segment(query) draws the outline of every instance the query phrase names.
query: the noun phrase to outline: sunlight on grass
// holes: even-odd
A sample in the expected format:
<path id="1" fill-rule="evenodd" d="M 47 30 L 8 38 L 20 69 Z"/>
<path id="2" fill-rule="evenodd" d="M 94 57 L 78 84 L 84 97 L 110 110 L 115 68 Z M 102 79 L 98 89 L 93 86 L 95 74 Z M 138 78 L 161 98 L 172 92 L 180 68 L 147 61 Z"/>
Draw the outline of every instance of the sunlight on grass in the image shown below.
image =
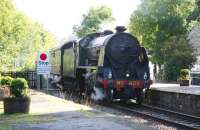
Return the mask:
<path id="1" fill-rule="evenodd" d="M 17 124 L 36 124 L 47 123 L 52 122 L 57 120 L 52 116 L 48 115 L 29 114 L 14 114 L 8 115 L 0 114 L 0 130 L 10 130 L 12 125 Z"/>
<path id="2" fill-rule="evenodd" d="M 14 114 L 4 115 L 3 112 L 3 102 L 0 102 L 0 130 L 11 130 L 12 125 L 19 124 L 36 124 L 47 123 L 52 122 L 57 120 L 52 116 L 48 115 L 43 115 L 39 113 L 23 114 Z"/>

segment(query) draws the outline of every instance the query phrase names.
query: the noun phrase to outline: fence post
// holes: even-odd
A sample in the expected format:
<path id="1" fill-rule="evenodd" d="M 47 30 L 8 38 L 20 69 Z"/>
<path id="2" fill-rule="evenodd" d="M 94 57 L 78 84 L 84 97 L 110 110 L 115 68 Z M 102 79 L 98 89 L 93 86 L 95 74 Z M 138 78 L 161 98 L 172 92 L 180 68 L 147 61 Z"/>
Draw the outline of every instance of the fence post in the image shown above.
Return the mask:
<path id="1" fill-rule="evenodd" d="M 37 75 L 37 90 L 40 90 L 41 86 L 40 87 L 41 81 L 41 76 L 39 75 Z"/>

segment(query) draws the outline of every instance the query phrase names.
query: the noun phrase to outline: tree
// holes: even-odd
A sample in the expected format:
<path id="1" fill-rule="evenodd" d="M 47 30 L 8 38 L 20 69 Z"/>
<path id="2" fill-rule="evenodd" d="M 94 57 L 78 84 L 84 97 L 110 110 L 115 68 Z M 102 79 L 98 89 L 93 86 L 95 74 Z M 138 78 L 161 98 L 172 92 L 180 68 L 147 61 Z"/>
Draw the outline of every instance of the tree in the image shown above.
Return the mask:
<path id="1" fill-rule="evenodd" d="M 189 41 L 190 45 L 191 45 L 196 49 L 200 48 L 200 24 L 197 24 L 197 26 L 196 24 L 190 32 L 188 36 Z M 199 51 L 198 49 L 197 51 Z"/>
<path id="2" fill-rule="evenodd" d="M 181 68 L 182 69 L 187 68 L 191 68 L 194 62 L 195 60 L 196 62 L 196 54 L 193 49 L 188 43 L 188 41 L 185 36 L 186 35 L 183 35 L 178 37 L 174 36 L 170 37 L 169 39 L 165 41 L 164 45 L 163 49 L 164 47 L 163 53 L 165 53 L 164 61 L 165 59 L 164 66 L 165 66 L 164 73 L 164 79 L 169 81 L 170 80 L 176 81 L 178 76 L 179 76 Z"/>
<path id="3" fill-rule="evenodd" d="M 194 8 L 194 0 L 143 0 L 141 5 L 131 16 L 129 26 L 129 31 L 134 35 L 136 35 L 142 44 L 142 45 L 146 47 L 148 51 L 151 56 L 151 60 L 154 64 L 158 64 L 158 66 L 165 65 L 165 70 L 168 70 L 172 69 L 175 73 L 179 73 L 181 68 L 190 67 L 190 64 L 195 62 L 195 60 L 192 48 L 190 47 L 186 38 L 187 36 L 187 22 L 186 20 L 189 14 Z M 167 71 L 165 71 L 165 76 L 163 77 L 168 77 L 167 80 L 173 80 L 177 78 L 173 75 L 168 75 Z M 178 54 L 183 51 L 188 50 L 190 55 L 186 54 Z M 184 57 L 188 57 L 185 59 L 191 59 L 193 60 L 176 59 L 181 57 L 178 56 L 180 55 Z M 170 52 L 173 47 L 175 54 Z M 178 69 L 174 69 L 168 66 L 173 66 Z M 175 64 L 181 60 L 180 64 Z M 189 57 L 192 56 L 192 58 Z"/>
<path id="4" fill-rule="evenodd" d="M 73 30 L 74 34 L 79 37 L 83 37 L 87 35 L 88 34 L 93 33 L 99 31 L 100 31 L 101 27 L 101 25 L 107 22 L 110 22 L 114 20 L 113 16 L 112 18 L 112 13 L 111 9 L 105 6 L 102 6 L 98 8 L 90 8 L 88 13 L 87 14 L 83 14 L 83 20 L 81 24 L 82 25 L 74 25 Z"/>
<path id="5" fill-rule="evenodd" d="M 200 0 L 195 0 L 194 7 L 193 5 L 193 10 L 192 10 L 187 18 L 187 23 L 190 28 L 188 29 L 190 29 L 198 23 L 199 23 L 200 19 Z"/>
<path id="6" fill-rule="evenodd" d="M 27 17 L 23 14 L 17 11 L 13 6 L 11 0 L 1 0 L 0 3 L 0 55 L 1 57 L 0 62 L 1 66 L 0 67 L 0 71 L 15 71 L 25 69 L 34 69 L 35 58 L 36 56 L 35 52 L 38 51 L 44 51 L 49 49 L 54 43 L 54 39 L 53 35 L 46 31 L 45 30 L 42 26 L 32 21 Z"/>
<path id="7" fill-rule="evenodd" d="M 200 30 L 200 0 L 196 0 L 195 3 L 194 9 L 189 15 L 187 19 L 187 23 L 189 27 L 189 33 L 188 37 L 190 45 L 192 45 L 197 51 L 199 51 L 200 45 L 200 34 L 199 36 Z M 196 52 L 198 53 L 200 52 L 198 52 Z"/>

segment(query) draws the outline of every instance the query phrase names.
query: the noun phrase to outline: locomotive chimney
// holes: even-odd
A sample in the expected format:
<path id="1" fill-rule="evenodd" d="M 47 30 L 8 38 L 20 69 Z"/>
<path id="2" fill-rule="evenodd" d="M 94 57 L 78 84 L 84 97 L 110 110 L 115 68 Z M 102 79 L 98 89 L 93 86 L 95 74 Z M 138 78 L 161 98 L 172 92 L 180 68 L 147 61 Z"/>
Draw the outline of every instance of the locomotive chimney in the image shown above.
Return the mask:
<path id="1" fill-rule="evenodd" d="M 116 29 L 116 33 L 124 32 L 126 30 L 125 26 L 118 26 L 114 29 Z"/>

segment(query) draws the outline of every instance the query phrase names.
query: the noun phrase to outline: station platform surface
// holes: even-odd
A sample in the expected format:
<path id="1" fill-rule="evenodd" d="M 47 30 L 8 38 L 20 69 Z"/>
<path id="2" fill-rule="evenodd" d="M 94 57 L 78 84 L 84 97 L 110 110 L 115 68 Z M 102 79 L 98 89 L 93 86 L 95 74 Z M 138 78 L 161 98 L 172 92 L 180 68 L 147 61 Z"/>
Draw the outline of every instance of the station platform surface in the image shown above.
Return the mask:
<path id="1" fill-rule="evenodd" d="M 155 90 L 167 92 L 181 93 L 185 94 L 200 95 L 200 86 L 193 85 L 187 86 L 181 86 L 178 84 L 173 84 L 159 83 L 155 83 L 151 85 L 150 89 Z"/>
<path id="2" fill-rule="evenodd" d="M 5 115 L 1 114 L 3 109 L 2 106 L 2 102 L 0 102 L 0 130 L 137 130 L 158 130 L 164 128 L 161 130 L 167 130 L 171 128 L 158 123 L 157 123 L 136 117 L 132 117 L 128 115 L 121 113 L 121 115 L 118 111 L 100 106 L 97 107 L 78 104 L 71 101 L 59 98 L 42 92 L 36 91 L 31 91 L 31 99 L 30 114 Z"/>

